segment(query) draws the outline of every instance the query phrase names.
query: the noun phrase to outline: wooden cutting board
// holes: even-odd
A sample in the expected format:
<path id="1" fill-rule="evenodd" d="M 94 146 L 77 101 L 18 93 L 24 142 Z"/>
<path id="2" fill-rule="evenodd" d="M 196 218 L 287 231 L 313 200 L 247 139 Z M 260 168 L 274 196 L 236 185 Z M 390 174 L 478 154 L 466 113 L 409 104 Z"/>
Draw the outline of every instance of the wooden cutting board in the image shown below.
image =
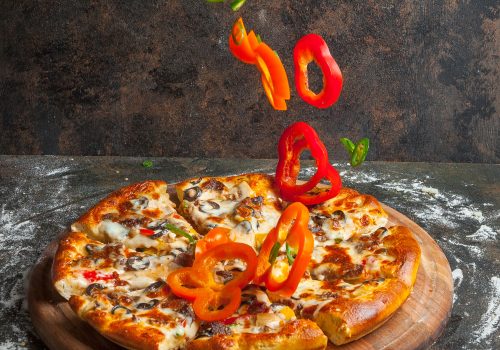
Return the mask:
<path id="1" fill-rule="evenodd" d="M 338 347 L 330 343 L 328 349 L 354 350 L 389 349 L 407 350 L 424 349 L 431 345 L 441 333 L 450 315 L 452 305 L 453 283 L 450 266 L 441 249 L 428 233 L 404 215 L 391 208 L 383 205 L 389 216 L 389 225 L 403 225 L 409 227 L 414 234 L 421 247 L 422 254 L 416 282 L 412 293 L 405 303 L 394 314 L 389 320 L 372 333 L 354 342 Z M 67 303 L 55 290 L 51 282 L 51 268 L 53 257 L 57 248 L 57 241 L 53 241 L 46 249 L 33 269 L 30 278 L 27 296 L 30 314 L 37 333 L 49 348 L 55 350 L 70 349 L 74 350 L 95 349 L 124 349 L 107 340 L 75 315 Z"/>

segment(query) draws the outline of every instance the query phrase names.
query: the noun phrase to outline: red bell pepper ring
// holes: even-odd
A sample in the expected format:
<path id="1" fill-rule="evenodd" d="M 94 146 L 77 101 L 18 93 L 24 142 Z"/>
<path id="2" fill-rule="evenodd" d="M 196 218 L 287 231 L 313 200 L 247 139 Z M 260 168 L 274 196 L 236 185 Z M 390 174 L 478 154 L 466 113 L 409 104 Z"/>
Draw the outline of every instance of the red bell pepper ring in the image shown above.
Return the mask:
<path id="1" fill-rule="evenodd" d="M 329 189 L 321 192 L 316 192 L 312 194 L 308 193 L 304 193 L 291 196 L 292 201 L 300 202 L 306 205 L 313 205 L 321 203 L 336 196 L 339 193 L 342 186 L 340 175 L 332 165 L 328 163 L 327 168 L 327 172 L 325 177 L 331 185 Z"/>
<path id="2" fill-rule="evenodd" d="M 276 181 L 283 199 L 290 201 L 294 195 L 306 192 L 312 190 L 326 174 L 328 159 L 328 154 L 326 149 L 316 132 L 311 126 L 304 122 L 297 122 L 288 127 L 283 133 L 280 138 L 278 146 L 279 159 L 276 171 Z M 300 185 L 295 184 L 300 170 L 300 154 L 307 149 L 310 151 L 311 155 L 316 161 L 317 171 L 315 175 L 304 184 Z"/>
<path id="3" fill-rule="evenodd" d="M 288 127 L 281 136 L 278 147 L 279 159 L 276 171 L 276 182 L 281 196 L 284 200 L 292 202 L 297 201 L 307 205 L 318 204 L 336 196 L 340 190 L 341 186 L 341 180 L 337 171 L 333 168 L 329 162 L 326 148 L 313 128 L 306 123 L 302 122 L 297 122 Z M 317 170 L 314 176 L 308 180 L 305 184 L 297 185 L 297 180 L 300 169 L 300 154 L 307 148 L 316 162 Z M 308 194 L 307 192 L 315 188 L 324 177 L 332 184 L 328 191 L 315 194 Z"/>
<path id="4" fill-rule="evenodd" d="M 295 82 L 298 93 L 304 101 L 318 108 L 327 108 L 334 104 L 339 98 L 342 88 L 343 81 L 340 69 L 332 56 L 326 43 L 321 36 L 314 34 L 308 34 L 300 39 L 297 43 L 294 49 Z M 317 94 L 310 90 L 308 80 L 308 76 L 307 65 L 314 60 L 320 68 L 323 74 L 323 89 Z"/>

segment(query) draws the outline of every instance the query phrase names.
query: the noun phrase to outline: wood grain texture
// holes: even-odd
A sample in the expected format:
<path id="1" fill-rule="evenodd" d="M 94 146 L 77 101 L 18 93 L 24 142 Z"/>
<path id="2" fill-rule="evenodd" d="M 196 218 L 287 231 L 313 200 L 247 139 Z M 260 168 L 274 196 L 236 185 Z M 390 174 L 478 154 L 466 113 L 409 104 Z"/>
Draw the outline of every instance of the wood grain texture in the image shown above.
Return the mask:
<path id="1" fill-rule="evenodd" d="M 421 247 L 422 255 L 416 283 L 412 293 L 407 300 L 386 323 L 370 334 L 354 342 L 338 347 L 329 344 L 328 349 L 357 350 L 391 349 L 408 350 L 424 349 L 432 344 L 442 331 L 449 317 L 452 305 L 453 285 L 450 267 L 446 258 L 436 242 L 418 225 L 394 209 L 384 206 L 389 216 L 390 224 L 407 226 L 414 234 Z M 50 272 L 53 258 L 58 242 L 54 241 L 46 249 L 32 271 L 27 295 L 30 314 L 37 332 L 48 347 L 53 350 L 72 349 L 76 350 L 99 349 L 122 349 L 119 346 L 107 340 L 75 315 L 67 303 L 52 286 Z"/>

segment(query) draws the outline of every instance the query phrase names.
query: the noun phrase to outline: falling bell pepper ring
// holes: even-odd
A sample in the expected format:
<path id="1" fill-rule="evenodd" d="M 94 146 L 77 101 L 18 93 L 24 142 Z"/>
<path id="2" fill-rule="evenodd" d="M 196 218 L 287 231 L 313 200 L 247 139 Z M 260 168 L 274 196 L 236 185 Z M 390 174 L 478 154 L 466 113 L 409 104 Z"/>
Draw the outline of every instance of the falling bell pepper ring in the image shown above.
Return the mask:
<path id="1" fill-rule="evenodd" d="M 235 57 L 241 61 L 245 63 L 252 64 L 256 64 L 256 54 L 250 43 L 246 30 L 244 26 L 242 18 L 240 17 L 234 22 L 229 39 L 229 46 L 230 50 Z"/>
<path id="2" fill-rule="evenodd" d="M 366 158 L 369 148 L 369 139 L 367 138 L 362 138 L 356 145 L 353 151 L 352 150 L 351 161 L 351 165 L 354 167 L 359 166 Z"/>
<path id="3" fill-rule="evenodd" d="M 314 34 L 308 34 L 300 39 L 297 43 L 294 49 L 295 82 L 298 93 L 304 101 L 318 108 L 327 108 L 334 104 L 339 98 L 342 88 L 343 81 L 341 72 L 337 64 L 332 56 L 326 43 L 321 36 Z M 308 72 L 307 70 L 308 64 L 314 60 L 320 68 L 323 74 L 323 89 L 317 94 L 310 90 L 308 80 Z"/>
<path id="4" fill-rule="evenodd" d="M 340 141 L 346 150 L 351 156 L 355 148 L 355 145 L 350 139 L 346 138 L 341 138 Z"/>
<path id="5" fill-rule="evenodd" d="M 296 202 L 287 207 L 280 218 L 277 225 L 268 235 L 262 246 L 258 259 L 257 269 L 254 280 L 257 283 L 265 282 L 266 288 L 283 296 L 289 297 L 294 293 L 304 273 L 311 258 L 314 245 L 314 239 L 312 234 L 308 228 L 309 216 L 309 211 L 303 204 Z M 286 244 L 287 250 L 286 259 L 281 259 L 276 256 L 283 244 Z"/>
<path id="6" fill-rule="evenodd" d="M 288 127 L 283 133 L 279 141 L 278 147 L 279 159 L 276 171 L 276 181 L 282 198 L 288 201 L 294 201 L 293 197 L 311 190 L 327 175 L 329 161 L 327 150 L 314 129 L 306 123 L 302 122 L 297 122 Z M 296 183 L 300 169 L 300 154 L 305 150 L 309 150 L 316 163 L 317 170 L 314 176 L 308 180 L 305 184 L 299 185 Z"/>
<path id="7" fill-rule="evenodd" d="M 216 227 L 208 232 L 202 239 L 197 241 L 195 251 L 195 259 L 205 252 L 219 245 L 227 243 L 231 241 L 229 237 L 230 229 L 221 227 Z"/>
<path id="8" fill-rule="evenodd" d="M 240 18 L 235 21 L 229 37 L 229 48 L 235 57 L 245 63 L 251 64 L 255 64 L 261 73 L 261 79 L 267 98 L 275 110 L 287 110 L 286 100 L 290 99 L 290 89 L 287 75 L 279 56 L 252 31 L 248 35 L 243 24 L 243 20 Z"/>
<path id="9" fill-rule="evenodd" d="M 317 204 L 322 203 L 334 197 L 339 193 L 342 186 L 341 179 L 339 174 L 335 168 L 331 164 L 327 164 L 327 172 L 325 177 L 330 184 L 329 188 L 324 190 L 320 189 L 317 190 L 313 193 L 305 193 L 293 195 L 290 200 L 300 202 L 308 206 Z"/>

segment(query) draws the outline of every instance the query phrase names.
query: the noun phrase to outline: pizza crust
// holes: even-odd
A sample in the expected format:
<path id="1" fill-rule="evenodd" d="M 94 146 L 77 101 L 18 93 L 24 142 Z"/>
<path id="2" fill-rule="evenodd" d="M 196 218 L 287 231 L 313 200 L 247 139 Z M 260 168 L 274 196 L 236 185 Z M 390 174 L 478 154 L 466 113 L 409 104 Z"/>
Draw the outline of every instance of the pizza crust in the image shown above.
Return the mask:
<path id="1" fill-rule="evenodd" d="M 409 229 L 401 226 L 390 227 L 391 234 L 383 241 L 385 247 L 395 256 L 395 260 L 382 267 L 382 271 L 386 280 L 382 285 L 375 288 L 370 294 L 349 299 L 340 298 L 325 305 L 317 312 L 314 320 L 334 344 L 339 345 L 347 343 L 360 338 L 376 329 L 386 321 L 403 303 L 408 297 L 415 282 L 420 259 L 420 248 Z"/>
<path id="2" fill-rule="evenodd" d="M 250 350 L 285 350 L 298 349 L 319 350 L 325 348 L 328 340 L 319 327 L 313 321 L 302 319 L 287 323 L 278 333 L 264 333 L 258 334 L 246 333 L 230 335 L 218 335 L 208 338 L 200 338 L 188 343 L 187 350 L 237 350 L 241 349 Z"/>
<path id="3" fill-rule="evenodd" d="M 170 200 L 167 193 L 167 182 L 156 180 L 152 180 L 134 184 L 120 189 L 112 193 L 98 203 L 78 219 L 71 227 L 73 232 L 84 232 L 93 238 L 103 242 L 110 240 L 99 230 L 99 226 L 106 214 L 120 214 L 123 210 L 124 203 L 141 195 L 162 202 L 165 206 L 174 208 L 174 204 Z"/>

